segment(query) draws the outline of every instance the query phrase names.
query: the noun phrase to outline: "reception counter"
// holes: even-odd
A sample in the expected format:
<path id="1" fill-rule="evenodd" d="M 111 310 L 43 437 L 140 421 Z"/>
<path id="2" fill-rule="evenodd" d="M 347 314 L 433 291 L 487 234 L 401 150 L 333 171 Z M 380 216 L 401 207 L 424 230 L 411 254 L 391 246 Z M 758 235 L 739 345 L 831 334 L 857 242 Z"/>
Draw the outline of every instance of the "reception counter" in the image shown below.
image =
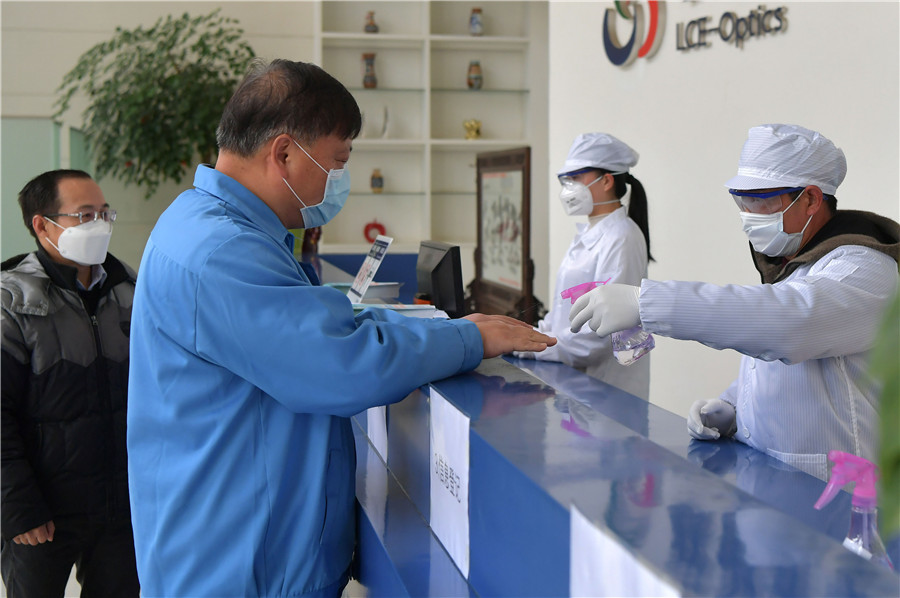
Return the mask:
<path id="1" fill-rule="evenodd" d="M 484 361 L 476 371 L 436 382 L 378 413 L 353 417 L 357 443 L 357 490 L 359 523 L 358 578 L 369 596 L 570 596 L 571 576 L 585 570 L 602 585 L 590 595 L 777 596 L 900 596 L 900 577 L 849 552 L 841 544 L 849 523 L 850 496 L 843 492 L 821 512 L 812 508 L 825 483 L 731 439 L 703 442 L 690 439 L 682 418 L 560 364 L 498 358 Z M 463 560 L 456 544 L 441 542 L 433 506 L 432 406 L 444 400 L 468 419 L 467 471 L 447 470 L 461 479 L 467 504 L 464 525 L 454 523 L 454 530 L 467 528 Z M 603 558 L 585 558 L 595 547 L 582 543 L 584 528 L 604 546 Z M 891 558 L 898 564 L 898 541 L 889 543 Z"/>

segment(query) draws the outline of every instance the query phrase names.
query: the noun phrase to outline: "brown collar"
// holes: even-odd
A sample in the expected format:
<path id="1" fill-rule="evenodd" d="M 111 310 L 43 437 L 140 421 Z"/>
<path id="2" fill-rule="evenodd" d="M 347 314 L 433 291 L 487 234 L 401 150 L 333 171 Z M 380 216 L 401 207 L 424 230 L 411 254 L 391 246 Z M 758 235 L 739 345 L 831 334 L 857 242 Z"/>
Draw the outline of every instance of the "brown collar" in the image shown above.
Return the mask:
<path id="1" fill-rule="evenodd" d="M 816 261 L 836 248 L 846 245 L 859 245 L 879 251 L 900 262 L 900 223 L 870 212 L 850 210 L 838 210 L 835 214 L 807 243 L 795 257 L 787 261 L 781 257 L 769 257 L 750 249 L 755 265 L 761 276 L 761 282 L 770 284 L 784 279 L 801 265 Z"/>

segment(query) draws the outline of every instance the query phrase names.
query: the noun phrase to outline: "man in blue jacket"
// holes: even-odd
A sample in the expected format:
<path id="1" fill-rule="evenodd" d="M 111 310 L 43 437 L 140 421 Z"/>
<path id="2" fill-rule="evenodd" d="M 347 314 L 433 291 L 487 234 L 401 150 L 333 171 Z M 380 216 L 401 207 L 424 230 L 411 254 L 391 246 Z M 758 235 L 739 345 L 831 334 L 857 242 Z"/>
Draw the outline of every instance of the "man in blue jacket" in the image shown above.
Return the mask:
<path id="1" fill-rule="evenodd" d="M 199 166 L 192 189 L 181 194 L 158 220 L 144 251 L 133 310 L 128 425 L 129 477 L 138 568 L 143 596 L 338 596 L 346 583 L 354 544 L 355 448 L 348 417 L 369 407 L 398 401 L 423 383 L 473 369 L 482 359 L 515 350 L 542 350 L 556 341 L 521 323 L 505 317 L 476 315 L 448 321 L 407 318 L 385 310 L 367 310 L 355 316 L 350 301 L 340 291 L 319 286 L 313 272 L 294 259 L 292 228 L 322 226 L 340 210 L 350 190 L 346 164 L 362 121 L 356 101 L 338 81 L 314 65 L 277 59 L 270 64 L 256 62 L 227 105 L 216 133 L 220 152 L 215 168 Z"/>

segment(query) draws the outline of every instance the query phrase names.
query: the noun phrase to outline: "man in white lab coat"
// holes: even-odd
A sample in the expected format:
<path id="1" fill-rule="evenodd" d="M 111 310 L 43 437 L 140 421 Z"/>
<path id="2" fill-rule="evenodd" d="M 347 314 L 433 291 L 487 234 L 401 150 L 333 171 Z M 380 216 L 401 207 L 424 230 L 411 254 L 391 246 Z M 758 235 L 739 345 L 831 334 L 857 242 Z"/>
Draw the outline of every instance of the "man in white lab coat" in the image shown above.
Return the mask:
<path id="1" fill-rule="evenodd" d="M 641 286 L 607 285 L 581 297 L 573 306 L 569 318 L 574 331 L 587 323 L 601 337 L 640 323 L 649 332 L 679 339 L 694 340 L 718 349 L 731 348 L 743 354 L 738 378 L 716 399 L 700 399 L 693 404 L 688 415 L 688 430 L 693 437 L 706 440 L 728 435 L 822 479 L 828 478 L 827 452 L 836 449 L 876 460 L 879 390 L 866 376 L 868 357 L 883 313 L 898 290 L 899 224 L 870 212 L 837 210 L 835 194 L 847 171 L 843 152 L 821 134 L 795 125 L 771 124 L 751 128 L 741 154 L 737 175 L 726 182 L 738 208 L 763 285 L 719 285 L 696 282 L 642 280 Z"/>

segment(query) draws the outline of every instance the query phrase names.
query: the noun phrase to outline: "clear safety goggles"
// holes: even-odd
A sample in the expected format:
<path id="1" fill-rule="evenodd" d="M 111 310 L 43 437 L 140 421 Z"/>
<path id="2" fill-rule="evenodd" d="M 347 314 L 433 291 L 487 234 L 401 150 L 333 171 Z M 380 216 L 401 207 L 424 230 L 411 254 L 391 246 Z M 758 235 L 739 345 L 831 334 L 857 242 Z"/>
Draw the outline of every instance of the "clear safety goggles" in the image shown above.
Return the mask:
<path id="1" fill-rule="evenodd" d="M 793 188 L 786 188 L 770 191 L 759 192 L 730 189 L 729 192 L 734 200 L 739 209 L 745 212 L 760 214 L 771 214 L 782 210 L 782 203 L 781 196 L 802 191 L 806 187 L 795 187 Z"/>
<path id="2" fill-rule="evenodd" d="M 565 185 L 577 182 L 576 177 L 582 174 L 594 171 L 594 172 L 598 172 L 598 169 L 589 167 L 573 171 L 558 176 L 559 183 L 565 186 Z"/>

